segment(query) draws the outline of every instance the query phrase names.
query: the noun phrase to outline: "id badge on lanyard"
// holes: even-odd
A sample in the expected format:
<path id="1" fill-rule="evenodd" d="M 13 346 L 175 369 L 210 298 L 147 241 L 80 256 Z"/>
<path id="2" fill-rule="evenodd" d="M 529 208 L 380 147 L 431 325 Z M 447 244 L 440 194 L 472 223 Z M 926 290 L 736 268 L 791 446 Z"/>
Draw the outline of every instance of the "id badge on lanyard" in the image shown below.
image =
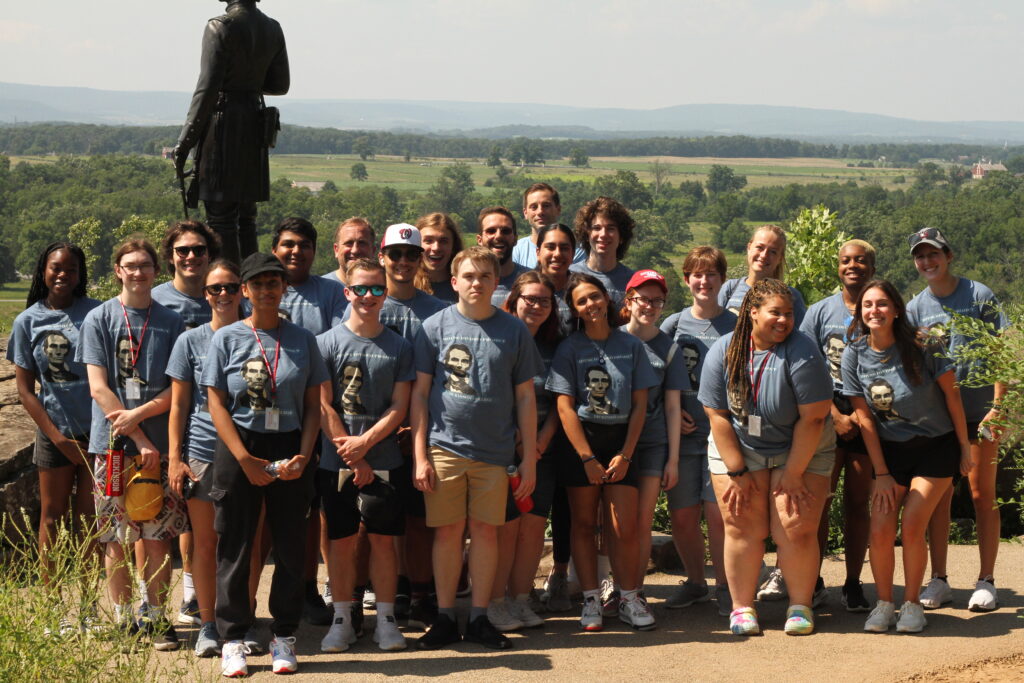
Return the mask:
<path id="1" fill-rule="evenodd" d="M 277 385 L 276 382 L 277 373 L 281 352 L 281 333 L 279 329 L 276 343 L 274 364 L 272 366 L 270 362 L 263 344 L 255 327 L 250 320 L 250 325 L 256 339 L 263 360 L 267 371 L 270 376 L 271 388 L 271 396 L 276 398 Z M 278 431 L 280 428 L 280 410 L 275 404 L 266 408 L 264 412 L 264 429 L 267 431 Z"/>
<path id="2" fill-rule="evenodd" d="M 756 380 L 754 369 L 754 347 L 753 338 L 751 335 L 750 344 L 750 353 L 748 371 L 750 375 L 753 403 L 753 410 L 751 414 L 747 416 L 747 432 L 752 437 L 761 437 L 762 433 L 762 417 L 757 412 L 759 393 L 765 369 L 772 355 L 772 351 L 769 349 L 763 360 L 756 374 Z"/>
<path id="3" fill-rule="evenodd" d="M 280 427 L 280 409 L 276 407 L 269 407 L 265 410 L 264 417 L 264 428 L 268 431 L 277 431 Z"/>
<path id="4" fill-rule="evenodd" d="M 137 378 L 128 378 L 125 382 L 125 395 L 127 400 L 132 401 L 136 401 L 141 400 L 142 396 L 141 385 L 141 381 Z"/>

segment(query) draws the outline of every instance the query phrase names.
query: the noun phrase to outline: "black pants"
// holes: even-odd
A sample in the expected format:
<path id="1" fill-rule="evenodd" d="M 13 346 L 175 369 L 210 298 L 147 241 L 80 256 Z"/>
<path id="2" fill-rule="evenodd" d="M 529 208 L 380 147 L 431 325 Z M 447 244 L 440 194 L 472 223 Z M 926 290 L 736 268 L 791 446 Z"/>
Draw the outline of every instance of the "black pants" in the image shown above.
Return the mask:
<path id="1" fill-rule="evenodd" d="M 301 619 L 304 591 L 304 563 L 306 539 L 306 518 L 312 496 L 316 463 L 308 463 L 301 478 L 288 481 L 278 480 L 264 487 L 253 486 L 226 446 L 218 438 L 214 458 L 214 481 L 211 496 L 215 501 L 215 527 L 218 532 L 216 618 L 218 632 L 226 641 L 242 639 L 254 620 L 249 601 L 250 560 L 261 507 L 265 502 L 267 522 L 273 542 L 274 571 L 269 600 L 273 635 L 285 637 L 293 635 Z M 270 461 L 290 457 L 300 451 L 301 431 L 278 434 L 265 434 L 249 431 L 236 426 L 247 450 L 256 457 Z"/>
<path id="2" fill-rule="evenodd" d="M 257 210 L 255 202 L 234 202 L 204 201 L 207 223 L 221 238 L 221 256 L 236 263 L 240 263 L 244 258 L 258 250 L 256 227 Z"/>

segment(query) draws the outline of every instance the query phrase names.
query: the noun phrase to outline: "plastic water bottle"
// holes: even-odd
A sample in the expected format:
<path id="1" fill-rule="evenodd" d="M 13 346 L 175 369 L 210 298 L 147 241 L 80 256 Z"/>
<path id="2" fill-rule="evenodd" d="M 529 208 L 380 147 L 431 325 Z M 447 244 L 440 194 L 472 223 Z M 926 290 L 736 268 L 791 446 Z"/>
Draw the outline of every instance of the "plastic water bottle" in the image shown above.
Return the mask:
<path id="1" fill-rule="evenodd" d="M 271 462 L 265 466 L 265 471 L 273 477 L 278 479 L 281 473 L 287 466 L 289 459 L 283 459 Z"/>
<path id="2" fill-rule="evenodd" d="M 518 467 L 510 464 L 507 468 L 511 490 L 514 493 L 521 483 L 521 477 L 519 473 Z M 533 505 L 532 496 L 528 496 L 515 500 L 516 506 L 520 512 L 524 514 L 532 510 Z"/>

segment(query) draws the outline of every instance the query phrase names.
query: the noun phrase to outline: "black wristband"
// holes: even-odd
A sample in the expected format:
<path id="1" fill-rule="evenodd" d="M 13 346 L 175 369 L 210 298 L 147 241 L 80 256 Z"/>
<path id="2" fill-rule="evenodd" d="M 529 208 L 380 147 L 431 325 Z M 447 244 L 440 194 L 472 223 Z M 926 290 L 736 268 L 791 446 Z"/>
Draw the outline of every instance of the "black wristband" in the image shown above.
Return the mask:
<path id="1" fill-rule="evenodd" d="M 586 464 L 589 462 L 597 459 L 596 456 L 592 455 L 581 460 L 582 464 Z"/>
<path id="2" fill-rule="evenodd" d="M 746 464 L 742 469 L 735 471 L 727 471 L 726 474 L 731 478 L 735 478 L 743 475 L 749 471 L 749 468 Z"/>

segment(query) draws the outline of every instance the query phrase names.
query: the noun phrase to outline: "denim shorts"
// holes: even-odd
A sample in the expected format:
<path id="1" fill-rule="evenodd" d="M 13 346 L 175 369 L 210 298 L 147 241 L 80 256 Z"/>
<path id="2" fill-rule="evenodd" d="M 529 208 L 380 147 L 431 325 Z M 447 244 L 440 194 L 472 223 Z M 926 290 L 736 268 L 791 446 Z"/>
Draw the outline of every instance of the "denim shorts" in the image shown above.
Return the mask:
<path id="1" fill-rule="evenodd" d="M 669 510 L 676 510 L 683 509 L 697 505 L 703 501 L 715 503 L 716 499 L 713 487 L 711 482 L 707 456 L 702 454 L 680 455 L 678 473 L 678 480 L 675 486 L 666 492 Z"/>

